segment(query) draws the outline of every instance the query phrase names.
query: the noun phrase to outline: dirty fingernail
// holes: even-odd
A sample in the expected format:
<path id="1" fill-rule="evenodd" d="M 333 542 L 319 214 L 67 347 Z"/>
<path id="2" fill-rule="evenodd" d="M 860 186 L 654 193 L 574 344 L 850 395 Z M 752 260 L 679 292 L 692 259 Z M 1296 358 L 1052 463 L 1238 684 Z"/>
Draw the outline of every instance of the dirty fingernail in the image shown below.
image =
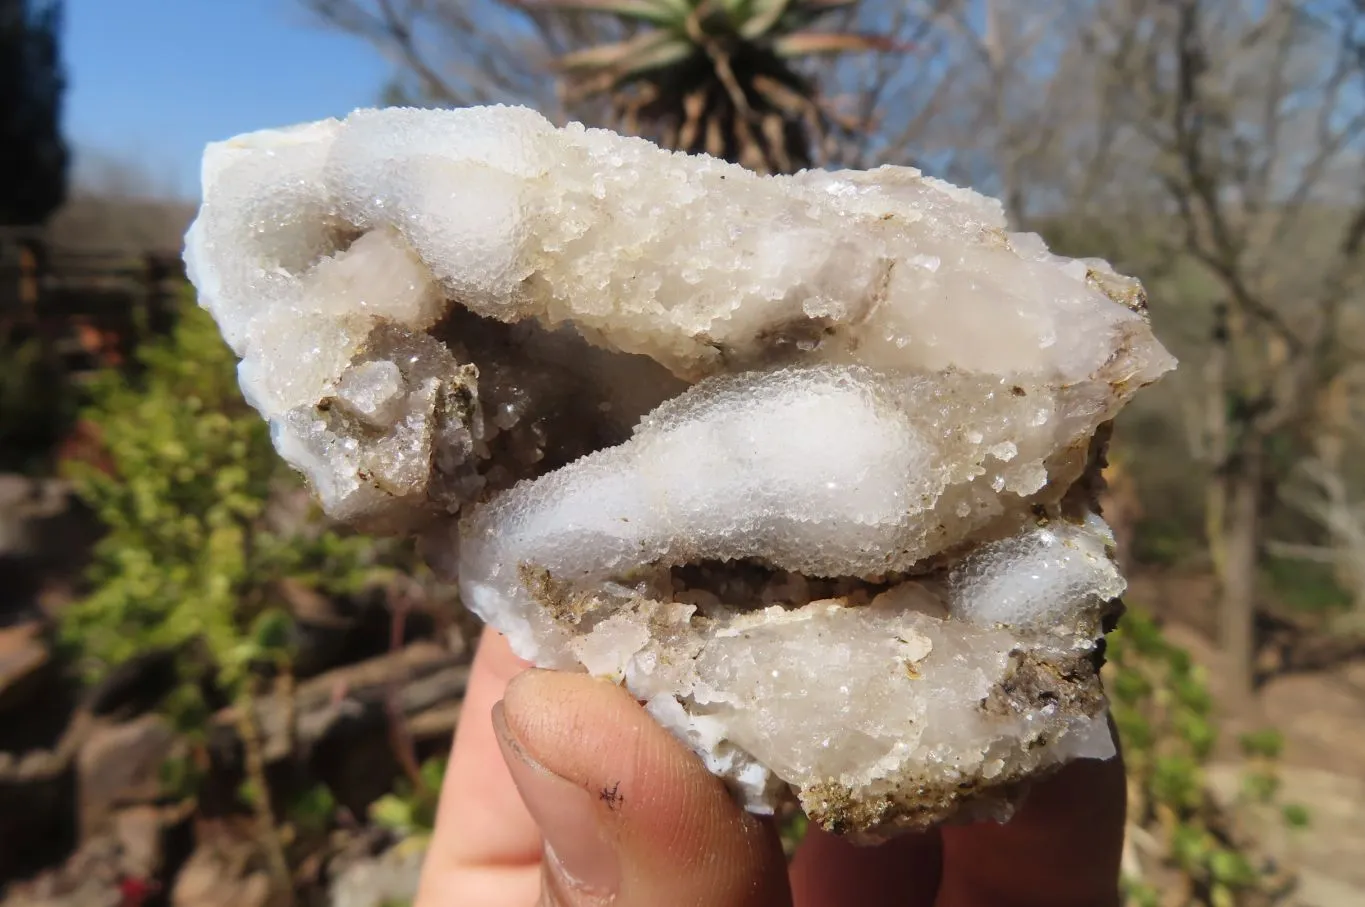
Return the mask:
<path id="1" fill-rule="evenodd" d="M 512 778 L 528 810 L 539 826 L 545 844 L 546 858 L 552 871 L 557 872 L 568 886 L 597 895 L 611 895 L 619 885 L 620 868 L 617 854 L 608 839 L 595 801 L 585 789 L 550 771 L 529 755 L 507 725 L 502 702 L 494 705 L 492 719 L 498 742 Z"/>

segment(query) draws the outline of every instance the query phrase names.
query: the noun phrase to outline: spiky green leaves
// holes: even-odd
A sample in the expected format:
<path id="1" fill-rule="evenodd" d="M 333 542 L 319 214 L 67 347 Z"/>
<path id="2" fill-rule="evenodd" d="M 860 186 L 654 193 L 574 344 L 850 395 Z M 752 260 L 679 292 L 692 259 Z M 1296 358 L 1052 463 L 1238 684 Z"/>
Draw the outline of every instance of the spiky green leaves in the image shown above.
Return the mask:
<path id="1" fill-rule="evenodd" d="M 723 157 L 766 172 L 795 170 L 810 164 L 813 148 L 833 120 L 819 99 L 817 86 L 791 67 L 795 61 L 809 56 L 893 50 L 887 39 L 869 35 L 808 29 L 829 13 L 853 7 L 858 0 L 514 0 L 526 10 L 593 13 L 617 17 L 630 37 L 567 54 L 557 60 L 572 98 L 606 95 L 611 101 L 619 130 L 641 133 L 666 146 Z"/>

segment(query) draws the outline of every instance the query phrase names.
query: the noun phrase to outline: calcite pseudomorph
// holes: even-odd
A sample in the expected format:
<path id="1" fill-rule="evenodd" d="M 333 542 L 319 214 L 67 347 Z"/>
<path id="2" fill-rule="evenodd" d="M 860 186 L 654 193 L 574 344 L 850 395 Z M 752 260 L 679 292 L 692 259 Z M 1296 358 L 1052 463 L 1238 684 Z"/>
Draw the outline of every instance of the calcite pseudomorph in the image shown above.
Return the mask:
<path id="1" fill-rule="evenodd" d="M 1175 365 L 1146 322 L 1141 287 L 1100 261 L 1058 258 L 1034 235 L 1007 232 L 998 203 L 903 168 L 761 177 L 719 160 L 668 153 L 642 141 L 573 125 L 561 130 L 524 108 L 474 108 L 454 111 L 380 110 L 213 144 L 205 157 L 203 207 L 187 239 L 190 276 L 238 356 L 243 392 L 272 426 L 276 449 L 306 476 L 330 516 L 375 531 L 418 533 L 437 564 L 457 575 L 464 601 L 537 664 L 609 677 L 623 684 L 759 813 L 793 794 L 823 826 L 865 841 L 955 818 L 1007 817 L 1027 780 L 1071 759 L 1113 755 L 1096 668 L 1097 639 L 1124 583 L 1110 557 L 1112 538 L 1093 505 L 1108 423 L 1135 392 Z"/>

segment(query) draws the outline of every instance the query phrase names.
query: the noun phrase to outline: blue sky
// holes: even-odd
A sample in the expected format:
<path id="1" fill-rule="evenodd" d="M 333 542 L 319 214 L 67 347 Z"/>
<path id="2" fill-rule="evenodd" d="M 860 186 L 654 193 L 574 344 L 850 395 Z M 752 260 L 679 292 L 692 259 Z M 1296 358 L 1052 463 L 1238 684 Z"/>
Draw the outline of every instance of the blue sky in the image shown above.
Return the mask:
<path id="1" fill-rule="evenodd" d="M 67 0 L 64 53 L 69 83 L 65 114 L 68 138 L 77 150 L 79 174 L 82 149 L 139 161 L 159 186 L 196 197 L 200 154 L 205 143 L 255 129 L 336 115 L 374 103 L 389 71 L 386 63 L 360 41 L 316 27 L 293 0 Z"/>

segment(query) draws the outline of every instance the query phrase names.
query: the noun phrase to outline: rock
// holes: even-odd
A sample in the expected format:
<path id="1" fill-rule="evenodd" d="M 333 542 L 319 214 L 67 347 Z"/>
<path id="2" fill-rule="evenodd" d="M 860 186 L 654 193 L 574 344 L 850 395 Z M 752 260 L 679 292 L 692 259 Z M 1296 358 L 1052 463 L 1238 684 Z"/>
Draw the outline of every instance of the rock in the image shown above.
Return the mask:
<path id="1" fill-rule="evenodd" d="M 112 820 L 109 832 L 93 836 L 68 856 L 62 865 L 10 890 L 5 905 L 63 905 L 67 907 L 139 907 L 147 898 L 161 890 L 166 863 L 166 840 L 169 829 L 184 826 L 185 810 L 140 806 L 119 812 Z"/>
<path id="2" fill-rule="evenodd" d="M 31 620 L 15 625 L 0 628 L 0 716 L 29 704 L 50 677 L 52 664 L 41 626 L 38 621 Z"/>
<path id="3" fill-rule="evenodd" d="M 77 843 L 74 756 L 85 725 L 77 718 L 53 748 L 29 750 L 16 754 L 0 752 L 0 879 L 26 875 L 58 862 L 71 852 Z M 43 704 L 40 700 L 28 709 L 5 716 L 0 723 L 26 723 L 29 716 Z"/>
<path id="4" fill-rule="evenodd" d="M 332 907 L 384 907 L 388 905 L 412 903 L 417 893 L 426 849 L 403 843 L 376 857 L 357 861 L 349 865 L 334 877 L 329 888 L 329 902 Z"/>
<path id="5" fill-rule="evenodd" d="M 182 804 L 168 807 L 138 806 L 119 811 L 107 825 L 108 830 L 92 836 L 68 855 L 62 864 L 8 890 L 5 904 L 46 905 L 69 907 L 141 907 L 145 904 L 163 903 L 168 874 L 173 873 L 188 852 L 190 805 Z"/>
<path id="6" fill-rule="evenodd" d="M 249 841 L 221 840 L 215 837 L 212 841 L 201 844 L 193 853 L 177 875 L 171 892 L 170 903 L 175 907 L 264 907 L 271 903 L 271 882 L 262 860 L 255 847 Z"/>
<path id="7" fill-rule="evenodd" d="M 57 479 L 0 474 L 0 624 L 47 615 L 71 594 L 72 578 L 78 576 L 88 557 L 89 550 L 103 529 L 87 510 L 76 500 L 68 483 Z"/>
<path id="8" fill-rule="evenodd" d="M 115 881 L 97 876 L 88 876 L 60 879 L 55 874 L 44 877 L 32 884 L 8 892 L 4 902 L 7 907 L 131 907 L 126 902 L 119 884 Z"/>
<path id="9" fill-rule="evenodd" d="M 840 361 L 881 369 L 959 370 L 1024 378 L 1022 385 L 1084 379 L 1095 404 L 1108 410 L 1173 365 L 1141 317 L 1142 288 L 1101 261 L 1056 258 L 1032 235 L 1006 233 L 999 203 L 901 168 L 766 178 L 709 158 L 671 155 L 640 141 L 574 126 L 560 131 L 527 109 L 476 108 L 457 111 L 363 110 L 346 119 L 239 137 L 207 150 L 203 207 L 187 238 L 189 273 L 242 363 L 246 397 L 273 422 L 281 454 L 305 472 L 331 516 L 369 522 L 418 520 L 529 473 L 533 475 L 627 434 L 641 415 L 701 377 L 786 364 Z"/>
<path id="10" fill-rule="evenodd" d="M 182 682 L 178 673 L 177 654 L 174 650 L 154 648 L 142 652 L 113 667 L 85 696 L 84 705 L 91 714 L 115 720 L 131 719 L 152 709 L 178 684 Z"/>
<path id="11" fill-rule="evenodd" d="M 38 521 L 54 518 L 64 512 L 69 505 L 70 488 L 66 482 L 56 479 L 43 479 L 13 474 L 0 474 L 0 554 L 15 556 L 39 554 L 42 546 L 35 528 Z"/>
<path id="12" fill-rule="evenodd" d="M 372 530 L 421 534 L 432 564 L 459 581 L 462 600 L 539 666 L 588 672 L 623 684 L 759 813 L 794 795 L 824 828 L 865 841 L 954 819 L 1008 818 L 1025 782 L 1071 759 L 1113 755 L 1095 663 L 1102 625 L 1124 583 L 1111 559 L 1115 539 L 1095 511 L 1109 423 L 1137 391 L 1175 366 L 1147 323 L 1142 286 L 1100 261 L 1056 257 L 1035 234 L 1009 233 L 999 203 L 901 167 L 765 178 L 712 158 L 669 154 L 648 143 L 574 125 L 560 130 L 527 109 L 474 108 L 455 111 L 386 110 L 240 137 L 208 148 L 202 209 L 186 240 L 189 274 L 236 354 L 244 394 L 270 423 L 278 452 L 304 473 L 329 515 Z"/>
<path id="13" fill-rule="evenodd" d="M 134 804 L 152 802 L 162 795 L 162 768 L 176 750 L 176 736 L 164 719 L 156 715 L 146 715 L 126 724 L 102 724 L 92 731 L 77 756 L 77 789 L 79 824 L 83 841 L 102 830 L 118 808 Z"/>
<path id="14" fill-rule="evenodd" d="M 469 655 L 452 653 L 430 643 L 418 642 L 400 650 L 328 672 L 298 684 L 291 702 L 279 695 L 257 696 L 254 702 L 265 755 L 270 762 L 290 757 L 292 745 L 306 752 L 333 744 L 338 736 L 354 743 L 356 737 L 379 730 L 374 736 L 381 747 L 389 747 L 384 731 L 389 719 L 388 703 L 390 699 L 398 715 L 412 721 L 430 711 L 458 706 L 467 687 Z M 238 713 L 235 705 L 215 715 L 210 741 L 216 756 L 227 763 L 237 746 Z M 286 721 L 291 715 L 296 723 L 292 735 Z M 387 783 L 385 778 L 375 778 L 377 783 Z"/>
<path id="15" fill-rule="evenodd" d="M 450 652 L 431 642 L 417 642 L 399 650 L 304 680 L 294 688 L 292 702 L 279 692 L 255 697 L 254 706 L 263 752 L 269 763 L 304 763 L 313 778 L 326 782 L 341 806 L 361 815 L 372 801 L 391 790 L 393 776 L 402 770 L 396 762 L 391 735 L 391 715 L 403 719 L 415 740 L 447 743 L 467 687 L 470 655 Z M 235 705 L 216 713 L 210 726 L 207 748 L 218 773 L 228 776 L 241 771 L 240 717 Z M 295 721 L 292 734 L 287 723 L 290 717 Z"/>
<path id="16" fill-rule="evenodd" d="M 155 879 L 161 870 L 164 856 L 163 837 L 165 830 L 165 815 L 163 810 L 151 805 L 140 805 L 119 811 L 112 819 L 112 836 L 118 844 L 120 852 L 120 875 L 140 879 Z"/>

